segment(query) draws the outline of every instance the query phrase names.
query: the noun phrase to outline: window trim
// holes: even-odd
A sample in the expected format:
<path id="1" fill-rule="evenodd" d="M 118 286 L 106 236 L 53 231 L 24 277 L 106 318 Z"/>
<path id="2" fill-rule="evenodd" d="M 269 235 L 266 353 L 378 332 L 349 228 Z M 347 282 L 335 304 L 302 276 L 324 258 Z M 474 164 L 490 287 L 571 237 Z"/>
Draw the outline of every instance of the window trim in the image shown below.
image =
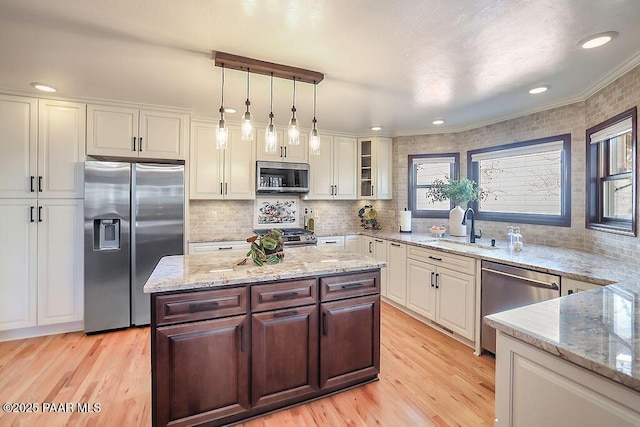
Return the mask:
<path id="1" fill-rule="evenodd" d="M 554 136 L 505 144 L 481 149 L 471 150 L 467 151 L 468 178 L 475 181 L 481 187 L 478 177 L 479 173 L 479 169 L 478 162 L 472 162 L 472 156 L 475 154 L 491 152 L 542 144 L 558 141 L 562 141 L 563 148 L 561 159 L 561 211 L 560 215 L 531 214 L 498 212 L 484 212 L 480 210 L 478 202 L 469 203 L 476 213 L 476 219 L 480 220 L 506 222 L 558 226 L 567 227 L 571 227 L 571 134 L 563 134 Z"/>
<path id="2" fill-rule="evenodd" d="M 637 173 L 638 161 L 637 138 L 637 107 L 633 107 L 601 123 L 586 130 L 586 137 L 585 194 L 585 228 L 600 231 L 632 236 L 637 236 L 638 203 L 637 194 Z M 602 190 L 600 184 L 601 180 L 599 172 L 599 144 L 591 144 L 591 135 L 631 117 L 632 125 L 632 169 L 631 173 L 632 183 L 632 220 L 623 220 L 608 218 L 604 218 L 603 207 L 604 209 Z M 607 175 L 608 178 L 616 175 Z"/>
<path id="3" fill-rule="evenodd" d="M 424 154 L 409 155 L 408 158 L 408 209 L 412 211 L 412 216 L 416 218 L 448 218 L 449 214 L 449 210 L 436 210 L 428 211 L 415 209 L 416 205 L 416 201 L 414 196 L 416 185 L 416 178 L 413 167 L 413 163 L 414 159 L 429 158 L 454 158 L 454 163 L 452 163 L 452 174 L 451 179 L 458 180 L 460 176 L 460 155 L 459 151 L 454 153 L 446 153 Z M 450 202 L 451 209 L 453 209 L 452 203 Z"/>

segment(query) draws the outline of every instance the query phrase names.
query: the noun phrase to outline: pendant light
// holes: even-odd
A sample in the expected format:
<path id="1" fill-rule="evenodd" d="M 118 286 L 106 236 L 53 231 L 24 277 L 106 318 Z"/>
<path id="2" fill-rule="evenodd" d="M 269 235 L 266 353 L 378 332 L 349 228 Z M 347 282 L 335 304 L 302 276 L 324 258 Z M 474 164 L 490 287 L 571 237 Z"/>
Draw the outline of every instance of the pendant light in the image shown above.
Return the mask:
<path id="1" fill-rule="evenodd" d="M 265 152 L 270 153 L 275 153 L 277 146 L 277 136 L 276 129 L 273 123 L 273 117 L 274 119 L 273 110 L 273 71 L 271 74 L 270 97 L 270 106 L 269 123 L 265 131 Z"/>
<path id="2" fill-rule="evenodd" d="M 222 64 L 222 76 L 221 99 L 221 106 L 219 110 L 220 114 L 220 119 L 216 131 L 216 148 L 219 150 L 225 150 L 228 146 L 228 129 L 224 117 L 224 64 Z"/>
<path id="3" fill-rule="evenodd" d="M 310 133 L 309 140 L 309 151 L 310 155 L 320 155 L 320 139 L 317 128 L 316 111 L 316 97 L 317 85 L 315 81 L 314 82 L 313 112 L 312 129 Z"/>
<path id="4" fill-rule="evenodd" d="M 289 145 L 300 145 L 298 122 L 295 116 L 296 112 L 295 104 L 296 96 L 295 85 L 296 81 L 296 77 L 294 75 L 293 80 L 293 106 L 291 110 L 292 112 L 292 117 L 289 123 L 288 133 L 289 139 Z"/>
<path id="5" fill-rule="evenodd" d="M 246 111 L 243 116 L 243 119 L 241 127 L 241 139 L 244 141 L 253 141 L 253 131 L 252 116 L 250 112 L 250 70 L 251 69 L 247 68 L 247 98 L 245 102 L 246 107 Z"/>

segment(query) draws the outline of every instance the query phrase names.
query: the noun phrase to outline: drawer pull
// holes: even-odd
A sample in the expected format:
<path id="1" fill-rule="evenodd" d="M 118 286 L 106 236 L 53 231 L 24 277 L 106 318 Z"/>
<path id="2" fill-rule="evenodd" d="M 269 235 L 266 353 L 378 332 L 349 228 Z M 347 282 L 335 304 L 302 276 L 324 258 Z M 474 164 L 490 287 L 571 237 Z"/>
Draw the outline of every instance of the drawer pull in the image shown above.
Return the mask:
<path id="1" fill-rule="evenodd" d="M 348 284 L 344 284 L 340 286 L 345 290 L 350 289 L 355 289 L 360 288 L 364 286 L 362 283 L 352 283 Z"/>
<path id="2" fill-rule="evenodd" d="M 338 242 L 334 240 L 335 241 L 325 241 L 325 244 L 335 244 Z"/>
<path id="3" fill-rule="evenodd" d="M 293 310 L 291 311 L 275 313 L 273 314 L 274 318 L 280 318 L 293 316 L 298 315 L 298 311 L 297 310 Z"/>
<path id="4" fill-rule="evenodd" d="M 438 261 L 442 261 L 442 258 L 431 256 L 430 256 L 427 258 Z"/>
<path id="5" fill-rule="evenodd" d="M 231 247 L 219 247 L 218 250 L 231 250 L 234 248 L 230 246 Z"/>
<path id="6" fill-rule="evenodd" d="M 402 245 L 395 243 L 391 243 L 391 245 L 396 247 L 400 247 Z"/>
<path id="7" fill-rule="evenodd" d="M 208 301 L 210 302 L 206 302 L 190 303 L 188 306 L 189 312 L 192 313 L 204 311 L 206 311 L 219 308 L 219 302 L 217 301 Z"/>
<path id="8" fill-rule="evenodd" d="M 383 243 L 385 241 L 381 240 L 375 239 L 375 242 L 379 243 Z"/>
<path id="9" fill-rule="evenodd" d="M 299 293 L 295 291 L 294 292 L 273 294 L 273 299 L 276 300 L 291 299 L 299 297 Z"/>

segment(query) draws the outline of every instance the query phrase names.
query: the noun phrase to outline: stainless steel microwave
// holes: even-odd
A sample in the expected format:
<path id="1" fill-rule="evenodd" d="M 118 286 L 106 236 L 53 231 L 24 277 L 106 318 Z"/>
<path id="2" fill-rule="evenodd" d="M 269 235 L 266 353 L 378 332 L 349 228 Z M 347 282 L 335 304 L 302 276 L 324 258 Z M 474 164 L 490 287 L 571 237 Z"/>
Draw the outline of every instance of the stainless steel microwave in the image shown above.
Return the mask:
<path id="1" fill-rule="evenodd" d="M 257 161 L 256 176 L 256 192 L 260 194 L 269 193 L 307 193 L 309 190 L 309 163 L 296 163 L 263 161 Z"/>

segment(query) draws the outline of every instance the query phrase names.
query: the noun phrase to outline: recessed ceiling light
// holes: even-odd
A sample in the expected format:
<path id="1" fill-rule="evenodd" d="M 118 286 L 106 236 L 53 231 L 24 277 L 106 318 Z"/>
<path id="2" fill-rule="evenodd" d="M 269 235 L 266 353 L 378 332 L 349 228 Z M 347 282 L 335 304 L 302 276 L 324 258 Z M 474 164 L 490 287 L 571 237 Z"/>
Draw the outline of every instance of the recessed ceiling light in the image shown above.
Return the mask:
<path id="1" fill-rule="evenodd" d="M 42 91 L 49 92 L 56 92 L 56 89 L 50 86 L 40 83 L 36 82 L 32 82 L 30 85 L 35 88 Z"/>
<path id="2" fill-rule="evenodd" d="M 617 36 L 619 32 L 613 31 L 609 31 L 607 32 L 599 33 L 581 40 L 577 44 L 581 46 L 582 48 L 587 49 L 595 48 L 603 45 L 607 43 Z"/>
<path id="3" fill-rule="evenodd" d="M 445 120 L 441 119 L 437 119 L 433 121 L 432 124 L 437 125 L 439 125 L 444 124 Z"/>
<path id="4" fill-rule="evenodd" d="M 380 126 L 372 126 L 370 129 L 373 131 L 378 131 L 382 130 L 382 127 Z"/>
<path id="5" fill-rule="evenodd" d="M 229 114 L 237 113 L 237 110 L 233 108 L 225 107 L 224 110 L 225 113 L 231 113 Z"/>
<path id="6" fill-rule="evenodd" d="M 542 86 L 536 87 L 529 90 L 529 93 L 532 94 L 537 94 L 545 92 L 552 86 L 548 85 L 544 85 Z"/>

